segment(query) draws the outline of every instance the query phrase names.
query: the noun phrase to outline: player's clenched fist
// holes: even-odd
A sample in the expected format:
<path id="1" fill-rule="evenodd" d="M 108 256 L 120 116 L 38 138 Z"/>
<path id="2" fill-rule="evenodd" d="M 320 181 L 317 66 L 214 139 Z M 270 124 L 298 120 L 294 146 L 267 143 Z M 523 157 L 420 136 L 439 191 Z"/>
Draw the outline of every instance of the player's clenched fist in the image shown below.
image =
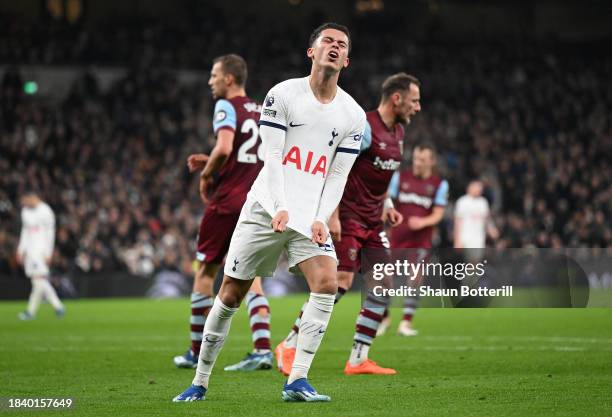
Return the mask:
<path id="1" fill-rule="evenodd" d="M 188 157 L 187 162 L 188 168 L 190 172 L 194 172 L 198 170 L 202 170 L 205 166 L 209 158 L 209 156 L 205 154 L 193 154 Z"/>
<path id="2" fill-rule="evenodd" d="M 315 221 L 312 225 L 311 229 L 312 231 L 312 237 L 311 239 L 313 243 L 321 244 L 325 244 L 328 237 L 328 233 L 326 227 L 323 223 L 319 221 Z"/>
<path id="3" fill-rule="evenodd" d="M 284 210 L 279 210 L 276 214 L 272 220 L 271 225 L 274 231 L 274 232 L 281 233 L 285 231 L 286 229 L 286 224 L 288 223 L 289 217 L 288 211 Z"/>

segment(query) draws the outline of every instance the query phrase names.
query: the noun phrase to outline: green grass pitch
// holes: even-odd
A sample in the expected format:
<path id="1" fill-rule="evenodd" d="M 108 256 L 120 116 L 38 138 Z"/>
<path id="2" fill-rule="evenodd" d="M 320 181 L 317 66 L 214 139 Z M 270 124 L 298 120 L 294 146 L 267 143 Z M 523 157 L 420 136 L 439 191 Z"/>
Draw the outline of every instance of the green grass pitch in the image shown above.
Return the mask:
<path id="1" fill-rule="evenodd" d="M 206 402 L 173 404 L 170 399 L 189 385 L 194 371 L 174 369 L 172 356 L 183 352 L 188 346 L 188 299 L 164 301 L 123 299 L 68 301 L 66 318 L 57 320 L 48 305 L 43 305 L 36 322 L 20 322 L 15 315 L 25 307 L 25 302 L 0 302 L 0 397 L 6 398 L 71 397 L 75 399 L 74 409 L 69 411 L 16 411 L 0 410 L 4 415 L 168 416 L 395 416 L 612 416 L 612 309 L 420 309 L 414 321 L 421 335 L 405 339 L 390 333 L 378 339 L 371 350 L 370 358 L 398 370 L 397 376 L 345 376 L 342 371 L 350 349 L 359 300 L 358 295 L 349 295 L 338 304 L 310 374 L 311 383 L 321 392 L 331 395 L 332 403 L 301 404 L 284 403 L 279 399 L 284 379 L 276 370 L 251 373 L 227 373 L 222 366 L 238 361 L 251 347 L 245 311 L 241 310 L 235 318 L 228 341 L 218 360 Z M 305 296 L 271 299 L 273 344 L 285 336 Z M 393 331 L 401 312 L 396 310 Z"/>

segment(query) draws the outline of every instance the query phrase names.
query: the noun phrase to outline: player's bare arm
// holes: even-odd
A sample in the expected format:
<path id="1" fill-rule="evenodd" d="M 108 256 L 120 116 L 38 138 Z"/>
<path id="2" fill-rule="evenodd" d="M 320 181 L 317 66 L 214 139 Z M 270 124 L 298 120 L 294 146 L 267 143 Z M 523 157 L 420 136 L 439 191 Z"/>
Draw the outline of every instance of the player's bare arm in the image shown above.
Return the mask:
<path id="1" fill-rule="evenodd" d="M 208 188 L 212 181 L 213 174 L 219 170 L 227 160 L 233 149 L 233 143 L 235 135 L 233 130 L 223 129 L 218 132 L 216 144 L 207 160 L 205 165 L 200 175 L 199 191 L 202 199 L 206 205 L 208 202 Z"/>
<path id="2" fill-rule="evenodd" d="M 328 221 L 329 231 L 333 239 L 333 240 L 338 242 L 341 241 L 341 223 L 339 217 L 339 208 L 336 208 L 336 209 L 330 218 L 329 223 Z"/>
<path id="3" fill-rule="evenodd" d="M 444 207 L 440 206 L 435 206 L 433 209 L 432 214 L 424 217 L 409 217 L 408 222 L 409 227 L 413 230 L 419 230 L 430 226 L 434 226 L 441 222 L 444 215 Z"/>
<path id="4" fill-rule="evenodd" d="M 205 166 L 201 173 L 201 177 L 209 178 L 210 177 L 221 168 L 228 158 L 232 151 L 235 134 L 233 130 L 227 129 L 221 129 L 217 135 L 217 140 L 215 146 L 212 151 L 209 158 L 208 158 Z"/>

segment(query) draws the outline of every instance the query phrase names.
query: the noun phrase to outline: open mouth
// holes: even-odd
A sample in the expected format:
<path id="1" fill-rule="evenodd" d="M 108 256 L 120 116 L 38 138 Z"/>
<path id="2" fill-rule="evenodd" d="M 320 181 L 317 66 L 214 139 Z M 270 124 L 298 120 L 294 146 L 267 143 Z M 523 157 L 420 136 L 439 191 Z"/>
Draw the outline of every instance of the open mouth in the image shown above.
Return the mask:
<path id="1" fill-rule="evenodd" d="M 329 56 L 330 60 L 335 60 L 339 58 L 339 53 L 334 50 L 333 50 L 328 53 L 328 58 Z"/>

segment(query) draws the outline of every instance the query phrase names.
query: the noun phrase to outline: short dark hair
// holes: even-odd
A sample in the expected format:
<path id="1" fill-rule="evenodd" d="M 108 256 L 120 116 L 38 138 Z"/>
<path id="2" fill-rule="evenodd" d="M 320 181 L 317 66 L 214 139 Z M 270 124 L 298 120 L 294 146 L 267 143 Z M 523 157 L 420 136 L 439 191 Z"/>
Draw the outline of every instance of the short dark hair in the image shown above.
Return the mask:
<path id="1" fill-rule="evenodd" d="M 22 193 L 21 192 L 22 197 L 31 196 L 41 196 L 40 191 L 37 187 L 33 186 L 29 186 L 25 188 L 24 189 Z"/>
<path id="2" fill-rule="evenodd" d="M 315 42 L 318 38 L 323 30 L 329 29 L 333 29 L 338 30 L 342 32 L 347 35 L 348 41 L 348 49 L 350 53 L 352 47 L 352 43 L 350 34 L 349 30 L 346 26 L 339 24 L 331 22 L 327 22 L 314 29 L 310 36 L 309 41 L 309 47 L 312 47 Z"/>
<path id="3" fill-rule="evenodd" d="M 421 83 L 415 76 L 402 72 L 390 76 L 386 78 L 382 85 L 382 89 L 381 100 L 384 102 L 388 100 L 394 92 L 403 91 L 408 91 L 412 83 L 418 87 L 421 87 Z"/>
<path id="4" fill-rule="evenodd" d="M 413 150 L 415 149 L 424 150 L 430 150 L 433 156 L 435 157 L 436 155 L 436 147 L 434 143 L 429 141 L 419 141 L 414 145 Z"/>
<path id="5" fill-rule="evenodd" d="M 228 54 L 226 55 L 220 56 L 214 59 L 212 63 L 221 63 L 222 71 L 226 74 L 233 75 L 235 80 L 236 84 L 242 87 L 246 85 L 247 76 L 248 74 L 246 61 L 240 56 L 236 54 Z"/>

